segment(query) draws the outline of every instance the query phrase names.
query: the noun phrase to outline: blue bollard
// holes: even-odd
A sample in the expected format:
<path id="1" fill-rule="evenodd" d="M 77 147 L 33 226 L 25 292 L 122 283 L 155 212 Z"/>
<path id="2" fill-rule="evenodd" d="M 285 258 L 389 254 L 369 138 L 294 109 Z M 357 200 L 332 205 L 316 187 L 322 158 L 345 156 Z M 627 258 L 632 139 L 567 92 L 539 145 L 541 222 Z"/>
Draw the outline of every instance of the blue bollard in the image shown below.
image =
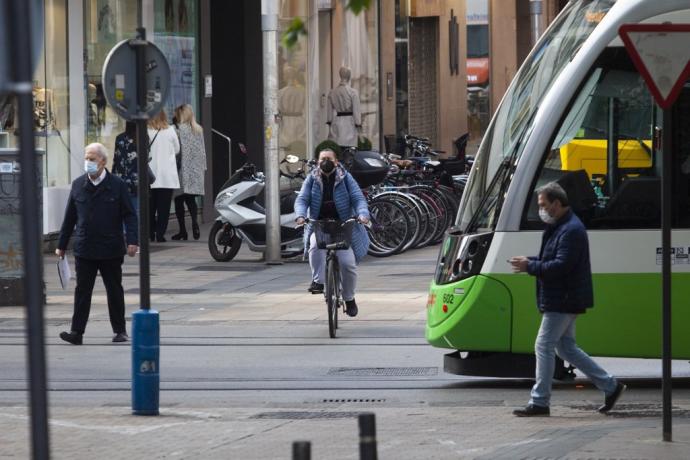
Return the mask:
<path id="1" fill-rule="evenodd" d="M 159 363 L 160 341 L 159 316 L 158 311 L 142 309 L 132 314 L 132 411 L 134 415 L 159 415 L 159 390 L 160 382 Z"/>

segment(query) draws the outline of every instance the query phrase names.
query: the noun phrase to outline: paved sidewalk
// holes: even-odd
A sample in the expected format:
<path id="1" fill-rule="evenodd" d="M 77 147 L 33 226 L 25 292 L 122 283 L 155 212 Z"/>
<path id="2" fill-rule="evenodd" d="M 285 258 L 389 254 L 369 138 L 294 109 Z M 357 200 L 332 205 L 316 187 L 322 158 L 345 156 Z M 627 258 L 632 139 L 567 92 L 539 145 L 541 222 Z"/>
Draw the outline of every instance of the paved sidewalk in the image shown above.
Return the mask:
<path id="1" fill-rule="evenodd" d="M 509 413 L 526 402 L 530 382 L 492 379 L 464 379 L 441 375 L 437 380 L 411 379 L 379 388 L 375 378 L 332 381 L 333 388 L 309 388 L 311 374 L 303 375 L 303 389 L 288 387 L 301 376 L 281 374 L 261 382 L 261 387 L 213 374 L 213 360 L 225 356 L 230 367 L 251 366 L 253 343 L 275 341 L 296 363 L 310 356 L 298 341 L 310 343 L 322 353 L 385 338 L 393 366 L 420 366 L 419 355 L 406 355 L 410 346 L 431 356 L 425 366 L 441 366 L 442 351 L 426 347 L 423 337 L 427 288 L 436 260 L 437 247 L 413 251 L 388 259 L 369 258 L 361 267 L 358 294 L 361 314 L 343 329 L 351 336 L 328 341 L 323 296 L 305 294 L 309 279 L 309 264 L 296 260 L 269 267 L 261 262 L 260 255 L 243 248 L 235 261 L 228 263 L 213 262 L 206 247 L 207 224 L 199 241 L 152 243 L 152 307 L 160 311 L 162 342 L 183 351 L 194 346 L 204 348 L 210 375 L 169 382 L 162 375 L 161 417 L 138 417 L 130 415 L 128 381 L 83 370 L 73 380 L 62 378 L 50 382 L 52 458 L 165 459 L 289 459 L 293 440 L 306 439 L 312 441 L 312 459 L 358 459 L 357 414 L 366 410 L 376 413 L 380 459 L 690 459 L 690 389 L 674 389 L 674 443 L 661 443 L 660 389 L 632 385 L 614 414 L 605 417 L 595 411 L 602 396 L 588 385 L 564 385 L 555 392 L 551 418 L 517 419 Z M 72 292 L 59 289 L 54 258 L 46 254 L 45 272 L 48 300 L 45 311 L 49 362 L 57 366 L 81 359 L 90 364 L 102 356 L 115 356 L 102 283 L 98 280 L 83 348 L 64 347 L 57 337 L 60 330 L 68 329 L 72 311 Z M 23 378 L 0 376 L 0 458 L 29 459 L 29 430 Z M 22 366 L 23 358 L 23 307 L 0 308 L 0 369 Z M 138 307 L 138 260 L 128 258 L 124 270 L 128 318 Z M 248 364 L 225 351 L 228 344 L 245 347 Z M 118 353 L 116 365 L 126 369 L 127 354 Z M 276 339 L 256 336 L 256 331 L 276 332 Z M 404 337 L 391 336 L 391 325 L 405 332 Z M 185 355 L 166 355 L 166 363 L 178 359 L 182 361 Z M 365 363 L 366 356 L 348 357 Z M 332 384 L 324 378 L 315 386 Z M 314 376 L 323 370 L 314 367 Z"/>

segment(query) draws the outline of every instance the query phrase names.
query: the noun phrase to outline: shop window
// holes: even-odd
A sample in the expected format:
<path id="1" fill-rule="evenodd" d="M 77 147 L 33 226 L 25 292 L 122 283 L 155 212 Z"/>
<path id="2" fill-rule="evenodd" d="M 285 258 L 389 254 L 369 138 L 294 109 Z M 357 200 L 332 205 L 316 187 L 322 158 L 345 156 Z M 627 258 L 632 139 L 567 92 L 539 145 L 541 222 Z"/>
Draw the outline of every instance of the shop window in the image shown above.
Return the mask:
<path id="1" fill-rule="evenodd" d="M 409 15 L 407 1 L 396 0 L 395 5 L 395 60 L 396 74 L 395 78 L 396 86 L 396 132 L 399 137 L 409 132 L 409 127 L 408 112 L 409 106 L 408 89 L 409 33 Z M 404 153 L 404 145 L 395 147 L 395 153 Z"/>
<path id="2" fill-rule="evenodd" d="M 378 149 L 379 143 L 379 99 L 378 84 L 379 80 L 378 57 L 378 44 L 377 9 L 374 1 L 371 7 L 356 15 L 349 10 L 344 12 L 340 26 L 342 31 L 341 48 L 343 64 L 352 70 L 351 85 L 359 93 L 362 125 L 360 135 L 360 144 L 363 140 L 367 147 L 370 143 L 374 149 Z M 336 74 L 335 83 L 338 80 Z"/>
<path id="3" fill-rule="evenodd" d="M 490 54 L 488 0 L 471 0 L 466 3 L 467 39 L 467 62 L 466 66 L 467 82 L 467 97 L 468 129 L 470 136 L 468 147 L 471 153 L 475 152 L 485 133 L 491 118 L 489 86 L 490 80 Z"/>
<path id="4" fill-rule="evenodd" d="M 176 107 L 185 104 L 192 105 L 196 118 L 201 119 L 198 110 L 198 68 L 199 64 L 198 39 L 198 2 L 194 0 L 154 0 L 154 33 L 152 41 L 159 47 L 167 59 L 171 70 L 171 84 L 170 93 L 166 106 L 166 111 L 171 118 Z"/>
<path id="5" fill-rule="evenodd" d="M 70 184 L 69 113 L 69 83 L 67 41 L 67 0 L 46 0 L 45 5 L 43 46 L 34 75 L 33 84 L 33 125 L 31 129 L 34 133 L 36 149 L 44 150 L 43 185 L 47 187 L 64 186 Z M 0 95 L 0 148 L 18 148 L 17 106 L 13 97 Z"/>
<path id="6" fill-rule="evenodd" d="M 278 138 L 279 156 L 281 160 L 288 154 L 295 155 L 301 158 L 307 158 L 307 81 L 309 77 L 308 64 L 308 39 L 301 35 L 296 44 L 291 49 L 279 46 L 278 69 L 278 111 L 280 115 L 278 127 L 279 131 Z M 279 15 L 279 29 L 281 34 L 289 27 L 293 20 L 300 19 L 307 24 L 308 18 L 308 0 L 282 0 Z"/>
<path id="7" fill-rule="evenodd" d="M 107 105 L 102 85 L 102 70 L 106 56 L 114 46 L 122 40 L 134 38 L 136 34 L 137 22 L 137 0 L 86 0 L 84 14 L 85 26 L 87 97 L 86 124 L 86 143 L 99 142 L 105 145 L 108 150 L 112 152 L 115 146 L 115 137 L 125 130 L 125 122 Z M 112 162 L 112 154 L 108 160 Z"/>
<path id="8" fill-rule="evenodd" d="M 107 55 L 114 46 L 122 40 L 134 38 L 138 24 L 137 12 L 139 2 L 135 0 L 86 0 L 85 5 L 86 63 L 87 83 L 87 105 L 86 142 L 102 142 L 109 150 L 113 151 L 116 136 L 125 130 L 125 122 L 106 103 L 101 82 L 103 65 Z M 144 2 L 144 17 L 153 18 L 153 31 L 148 30 L 148 38 L 160 48 L 168 60 L 171 70 L 171 88 L 165 108 L 171 124 L 175 106 L 190 103 L 194 109 L 196 117 L 200 118 L 198 111 L 198 3 L 193 0 L 156 0 L 152 2 Z"/>

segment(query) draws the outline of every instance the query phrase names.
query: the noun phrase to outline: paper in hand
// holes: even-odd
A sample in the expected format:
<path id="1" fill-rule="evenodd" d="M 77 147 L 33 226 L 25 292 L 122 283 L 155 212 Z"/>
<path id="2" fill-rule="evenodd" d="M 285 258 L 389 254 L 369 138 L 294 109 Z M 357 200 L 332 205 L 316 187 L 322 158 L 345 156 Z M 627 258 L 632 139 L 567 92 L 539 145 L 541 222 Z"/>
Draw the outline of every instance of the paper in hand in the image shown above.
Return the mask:
<path id="1" fill-rule="evenodd" d="M 65 290 L 69 287 L 69 283 L 71 276 L 71 272 L 68 261 L 66 257 L 58 258 L 57 266 L 59 279 L 62 289 Z"/>

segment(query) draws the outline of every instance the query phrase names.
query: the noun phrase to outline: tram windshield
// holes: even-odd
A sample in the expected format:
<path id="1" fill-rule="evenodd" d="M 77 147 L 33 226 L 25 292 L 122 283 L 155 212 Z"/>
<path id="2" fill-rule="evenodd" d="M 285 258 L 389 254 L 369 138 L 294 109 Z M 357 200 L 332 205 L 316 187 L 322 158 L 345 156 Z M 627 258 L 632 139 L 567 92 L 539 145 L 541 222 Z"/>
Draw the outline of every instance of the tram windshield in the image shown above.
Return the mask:
<path id="1" fill-rule="evenodd" d="M 463 206 L 458 215 L 457 223 L 464 233 L 493 230 L 499 215 L 503 197 L 508 186 L 514 166 L 520 156 L 535 113 L 543 97 L 563 69 L 601 20 L 614 4 L 616 0 L 579 0 L 568 4 L 540 43 L 539 48 L 532 53 L 516 75 L 514 83 L 506 94 L 477 153 L 471 178 L 464 192 Z"/>

